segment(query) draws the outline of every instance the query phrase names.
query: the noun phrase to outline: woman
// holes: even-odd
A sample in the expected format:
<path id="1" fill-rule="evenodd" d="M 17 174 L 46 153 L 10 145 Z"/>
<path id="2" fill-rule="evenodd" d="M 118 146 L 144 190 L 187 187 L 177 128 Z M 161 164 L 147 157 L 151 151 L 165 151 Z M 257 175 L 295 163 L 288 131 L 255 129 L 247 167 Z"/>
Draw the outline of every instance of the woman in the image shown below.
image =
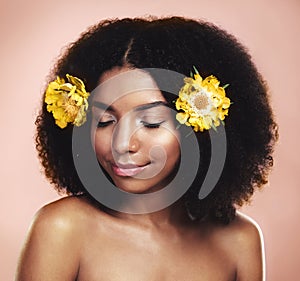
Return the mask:
<path id="1" fill-rule="evenodd" d="M 102 21 L 82 35 L 61 57 L 54 69 L 44 96 L 43 108 L 37 119 L 37 149 L 47 177 L 59 191 L 65 190 L 68 196 L 44 207 L 37 213 L 27 238 L 20 260 L 16 280 L 240 280 L 264 280 L 264 263 L 263 244 L 259 228 L 250 218 L 236 212 L 236 205 L 241 205 L 250 198 L 255 189 L 264 185 L 273 160 L 272 153 L 277 134 L 265 84 L 244 48 L 233 36 L 209 23 L 176 17 L 160 19 L 146 18 Z M 97 178 L 102 172 L 112 185 L 111 190 L 117 190 L 114 196 L 98 193 L 105 190 L 106 182 Z M 97 163 L 97 168 L 89 164 L 94 155 Z M 211 169 L 214 163 L 221 163 L 221 169 Z M 208 187 L 208 174 L 214 184 Z M 199 155 L 196 166 L 192 155 Z M 222 141 L 214 145 L 215 135 Z M 82 136 L 90 142 L 81 141 Z"/>

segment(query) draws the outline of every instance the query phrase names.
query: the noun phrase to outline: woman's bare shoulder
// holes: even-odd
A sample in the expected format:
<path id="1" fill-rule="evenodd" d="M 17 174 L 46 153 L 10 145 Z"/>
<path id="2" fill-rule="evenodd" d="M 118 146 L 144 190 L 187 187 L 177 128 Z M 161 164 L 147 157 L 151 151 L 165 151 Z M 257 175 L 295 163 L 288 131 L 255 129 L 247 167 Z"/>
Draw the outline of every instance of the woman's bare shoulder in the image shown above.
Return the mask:
<path id="1" fill-rule="evenodd" d="M 41 208 L 36 214 L 33 220 L 26 238 L 19 262 L 16 280 L 74 280 L 77 274 L 81 257 L 81 248 L 84 241 L 85 234 L 93 217 L 98 216 L 97 218 L 101 217 L 101 212 L 97 211 L 85 198 L 78 196 L 72 196 L 63 198 L 48 204 Z"/>
<path id="2" fill-rule="evenodd" d="M 226 230 L 231 233 L 230 234 L 235 236 L 235 238 L 246 239 L 246 240 L 251 239 L 255 239 L 259 238 L 261 234 L 261 230 L 258 224 L 255 220 L 248 216 L 240 212 L 237 212 L 235 219 L 230 223 L 229 224 Z"/>
<path id="3" fill-rule="evenodd" d="M 261 230 L 258 224 L 250 217 L 240 212 L 237 212 L 235 217 L 229 224 L 218 223 L 211 221 L 206 221 L 200 226 L 206 228 L 209 235 L 217 239 L 220 237 L 226 238 L 235 240 L 254 239 L 261 236 Z"/>
<path id="4" fill-rule="evenodd" d="M 30 242 L 34 243 L 37 242 L 43 237 L 45 247 L 48 240 L 50 246 L 53 238 L 57 243 L 60 239 L 62 242 L 72 238 L 77 237 L 74 242 L 80 243 L 77 238 L 81 236 L 82 223 L 87 222 L 88 215 L 87 217 L 89 205 L 81 198 L 74 196 L 65 197 L 52 202 L 42 207 L 35 215 L 33 219 L 32 223 L 30 227 L 29 236 Z"/>
<path id="5" fill-rule="evenodd" d="M 258 224 L 251 218 L 243 213 L 237 212 L 236 216 L 233 221 L 226 225 L 220 225 L 212 224 L 210 227 L 211 233 L 216 242 L 219 242 L 229 247 L 233 251 L 247 247 L 251 247 L 259 245 L 262 243 L 262 232 Z"/>
<path id="6" fill-rule="evenodd" d="M 234 220 L 227 225 L 217 226 L 213 227 L 213 235 L 214 243 L 216 243 L 222 251 L 226 252 L 236 265 L 238 280 L 263 280 L 264 268 L 264 248 L 262 232 L 258 224 L 253 219 L 246 215 L 238 212 Z"/>
<path id="7" fill-rule="evenodd" d="M 105 217 L 105 213 L 98 207 L 89 200 L 88 197 L 80 195 L 82 196 L 67 196 L 52 202 L 42 207 L 36 214 L 34 218 L 34 222 L 45 221 L 52 222 L 52 223 L 71 227 L 79 224 L 76 223 L 82 223 L 87 222 L 95 216 L 100 217 L 102 216 Z"/>

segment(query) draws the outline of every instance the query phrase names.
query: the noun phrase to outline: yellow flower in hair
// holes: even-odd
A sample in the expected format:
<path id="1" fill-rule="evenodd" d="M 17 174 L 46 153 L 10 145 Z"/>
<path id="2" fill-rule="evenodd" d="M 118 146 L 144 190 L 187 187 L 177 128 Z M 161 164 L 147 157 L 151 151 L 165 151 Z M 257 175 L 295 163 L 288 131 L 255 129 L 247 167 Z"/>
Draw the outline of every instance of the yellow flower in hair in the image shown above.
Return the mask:
<path id="1" fill-rule="evenodd" d="M 47 107 L 48 112 L 52 112 L 56 124 L 61 128 L 65 128 L 69 122 L 77 126 L 81 126 L 86 120 L 86 112 L 88 108 L 88 101 L 89 93 L 85 91 L 85 86 L 82 80 L 79 79 L 68 74 L 66 74 L 67 82 L 62 78 L 58 77 L 55 81 L 50 82 L 47 88 L 45 96 L 45 100 Z"/>
<path id="2" fill-rule="evenodd" d="M 225 94 L 226 84 L 223 88 L 219 86 L 220 83 L 217 78 L 212 75 L 203 79 L 202 78 L 196 69 L 195 70 L 196 74 L 192 75 L 193 76 L 184 78 L 184 85 L 179 92 L 179 96 L 175 103 L 176 109 L 182 111 L 176 114 L 176 119 L 182 124 L 193 127 L 194 131 L 199 131 L 208 130 L 212 128 L 216 129 L 228 114 L 228 109 L 230 105 L 230 99 Z"/>

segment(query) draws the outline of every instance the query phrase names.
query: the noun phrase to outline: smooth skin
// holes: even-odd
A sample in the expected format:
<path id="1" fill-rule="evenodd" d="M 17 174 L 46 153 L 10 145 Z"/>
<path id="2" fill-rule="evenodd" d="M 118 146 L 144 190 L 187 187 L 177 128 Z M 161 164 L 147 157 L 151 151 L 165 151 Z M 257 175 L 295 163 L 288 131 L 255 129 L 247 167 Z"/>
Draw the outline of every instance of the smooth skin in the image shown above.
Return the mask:
<path id="1" fill-rule="evenodd" d="M 186 212 L 182 199 L 159 211 L 143 214 L 128 214 L 109 209 L 83 195 L 66 197 L 45 206 L 37 213 L 29 232 L 20 259 L 15 281 L 55 281 L 59 280 L 96 281 L 258 281 L 264 280 L 264 259 L 262 239 L 259 229 L 251 219 L 239 213 L 229 225 L 218 224 L 208 221 L 194 222 Z M 158 190 L 171 181 L 176 164 L 180 156 L 179 139 L 170 109 L 160 103 L 166 102 L 159 90 L 146 91 L 142 90 L 126 95 L 119 95 L 118 91 L 124 92 L 137 81 L 143 89 L 156 88 L 149 76 L 139 70 L 129 79 L 121 79 L 116 83 L 106 84 L 93 99 L 93 120 L 91 136 L 99 162 L 112 178 L 118 188 L 133 193 L 146 193 Z M 129 68 L 114 68 L 101 77 L 100 83 L 125 72 Z M 125 176 L 127 162 L 144 168 L 134 176 Z M 154 153 L 153 146 L 161 148 L 165 153 Z M 103 109 L 103 104 L 110 106 L 108 110 Z M 120 169 L 115 166 L 119 164 L 123 165 Z M 128 170 L 135 172 L 131 165 Z"/>
<path id="2" fill-rule="evenodd" d="M 177 164 L 180 156 L 179 134 L 174 121 L 174 111 L 165 105 L 166 101 L 150 75 L 140 70 L 123 67 L 121 68 L 115 68 L 105 73 L 100 80 L 101 86 L 95 95 L 92 102 L 92 112 L 93 114 L 91 138 L 93 142 L 98 161 L 111 177 L 117 187 L 125 191 L 132 193 L 146 193 L 155 191 L 161 189 L 167 184 L 174 173 L 174 168 Z M 144 169 L 136 175 L 128 177 L 120 175 L 114 168 L 116 166 L 129 163 Z"/>
<path id="3" fill-rule="evenodd" d="M 259 230 L 250 219 L 240 214 L 228 225 L 218 225 L 208 222 L 195 224 L 180 212 L 179 206 L 170 207 L 156 213 L 145 215 L 128 215 L 112 213 L 102 211 L 83 196 L 63 198 L 44 207 L 38 212 L 30 229 L 21 257 L 15 281 L 55 281 L 59 280 L 98 281 L 176 281 L 263 281 L 263 263 L 262 244 Z"/>

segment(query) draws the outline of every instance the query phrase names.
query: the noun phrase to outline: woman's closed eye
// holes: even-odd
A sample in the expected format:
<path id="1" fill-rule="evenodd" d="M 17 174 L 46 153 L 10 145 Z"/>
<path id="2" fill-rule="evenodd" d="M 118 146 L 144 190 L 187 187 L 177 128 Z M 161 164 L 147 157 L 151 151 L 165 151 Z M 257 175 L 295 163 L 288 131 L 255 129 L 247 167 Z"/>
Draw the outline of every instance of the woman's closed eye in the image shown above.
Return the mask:
<path id="1" fill-rule="evenodd" d="M 103 114 L 99 115 L 101 116 L 96 116 L 95 119 L 97 122 L 97 128 L 101 128 L 106 127 L 116 122 L 117 121 L 116 117 L 110 114 L 105 113 Z"/>
<path id="2" fill-rule="evenodd" d="M 100 128 L 105 127 L 115 122 L 115 120 L 110 120 L 106 121 L 99 121 L 97 124 L 97 128 Z"/>
<path id="3" fill-rule="evenodd" d="M 141 121 L 142 125 L 147 128 L 153 129 L 155 128 L 159 128 L 161 124 L 165 122 L 165 121 L 158 122 L 154 123 L 150 123 L 143 121 Z M 110 120 L 106 121 L 103 121 L 105 122 L 100 121 L 97 123 L 97 127 L 100 128 L 106 127 L 115 122 L 115 120 Z"/>
<path id="4" fill-rule="evenodd" d="M 144 127 L 151 129 L 159 128 L 161 124 L 165 122 L 166 121 L 156 122 L 151 122 L 141 121 L 141 123 L 142 123 Z"/>

